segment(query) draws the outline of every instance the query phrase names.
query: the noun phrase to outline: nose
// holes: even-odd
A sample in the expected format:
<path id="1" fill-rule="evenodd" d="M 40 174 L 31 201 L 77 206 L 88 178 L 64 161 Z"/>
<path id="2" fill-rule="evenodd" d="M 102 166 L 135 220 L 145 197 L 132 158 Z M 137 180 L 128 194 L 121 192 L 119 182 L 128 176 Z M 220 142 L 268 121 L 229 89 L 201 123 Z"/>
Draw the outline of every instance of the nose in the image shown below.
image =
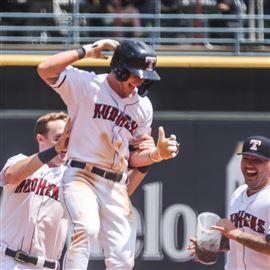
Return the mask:
<path id="1" fill-rule="evenodd" d="M 254 161 L 252 160 L 247 160 L 249 159 L 245 160 L 245 165 L 248 167 L 253 167 L 254 165 Z"/>

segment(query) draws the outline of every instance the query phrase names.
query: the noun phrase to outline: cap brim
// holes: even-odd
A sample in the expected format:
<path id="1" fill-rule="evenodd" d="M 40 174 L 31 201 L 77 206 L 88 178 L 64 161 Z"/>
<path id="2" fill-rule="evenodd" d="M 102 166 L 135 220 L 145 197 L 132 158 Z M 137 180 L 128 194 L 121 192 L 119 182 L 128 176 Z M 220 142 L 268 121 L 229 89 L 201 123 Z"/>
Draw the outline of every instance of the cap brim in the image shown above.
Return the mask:
<path id="1" fill-rule="evenodd" d="M 237 153 L 237 155 L 248 155 L 253 156 L 266 160 L 270 160 L 270 158 L 266 157 L 256 153 L 250 152 L 239 152 L 241 153 Z"/>
<path id="2" fill-rule="evenodd" d="M 137 76 L 141 79 L 156 80 L 160 80 L 160 76 L 158 74 L 155 70 L 146 70 L 138 69 L 128 68 L 129 71 L 133 74 Z"/>

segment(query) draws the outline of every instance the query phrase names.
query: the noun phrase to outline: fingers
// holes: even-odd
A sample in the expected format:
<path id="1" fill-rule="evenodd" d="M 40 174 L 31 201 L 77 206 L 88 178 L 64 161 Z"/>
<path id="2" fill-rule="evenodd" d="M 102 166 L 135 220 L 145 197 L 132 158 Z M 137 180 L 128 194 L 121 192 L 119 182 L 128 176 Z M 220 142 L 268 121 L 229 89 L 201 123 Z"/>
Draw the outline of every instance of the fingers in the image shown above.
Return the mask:
<path id="1" fill-rule="evenodd" d="M 115 41 L 117 40 L 109 39 L 104 39 L 94 42 L 92 46 L 93 48 L 102 47 L 102 49 L 111 49 L 115 50 L 117 47 L 118 45 L 119 47 L 119 42 Z"/>
<path id="2" fill-rule="evenodd" d="M 161 125 L 158 129 L 158 140 L 162 140 L 160 141 L 165 140 L 165 132 L 163 127 Z"/>
<path id="3" fill-rule="evenodd" d="M 189 240 L 194 244 L 198 243 L 197 242 L 197 239 L 193 237 L 192 236 Z"/>
<path id="4" fill-rule="evenodd" d="M 65 126 L 63 134 L 65 137 L 70 135 L 71 129 L 71 120 L 69 117 L 68 119 Z"/>
<path id="5" fill-rule="evenodd" d="M 57 142 L 56 141 L 55 148 L 58 153 L 63 152 L 61 153 L 65 153 L 67 149 L 72 126 L 71 124 L 71 120 L 69 117 L 68 119 L 65 126 L 63 133 Z"/>
<path id="6" fill-rule="evenodd" d="M 172 134 L 169 138 L 166 138 L 164 129 L 161 125 L 158 130 L 158 140 L 157 145 L 158 153 L 162 160 L 163 159 L 170 159 L 176 157 L 179 151 L 179 144 L 176 139 L 176 135 Z"/>
<path id="7" fill-rule="evenodd" d="M 102 54 L 100 54 L 98 58 L 101 59 L 105 59 L 105 60 L 109 58 L 109 57 Z"/>
<path id="8" fill-rule="evenodd" d="M 212 229 L 217 230 L 222 232 L 223 230 L 224 232 L 224 228 L 220 226 L 212 225 L 214 226 L 211 226 Z"/>
<path id="9" fill-rule="evenodd" d="M 175 146 L 175 149 L 177 149 L 178 143 L 176 140 L 171 140 L 170 138 L 166 140 L 167 144 L 167 145 L 171 146 Z"/>
<path id="10" fill-rule="evenodd" d="M 187 250 L 191 251 L 190 255 L 188 255 L 192 257 L 196 255 L 195 249 L 197 240 L 195 239 L 197 238 L 190 238 L 190 242 L 192 243 L 188 246 L 187 245 Z"/>
<path id="11" fill-rule="evenodd" d="M 111 50 L 115 50 L 119 44 L 120 43 L 115 40 L 111 39 L 104 39 L 96 41 L 92 44 L 87 44 L 82 47 L 84 48 L 86 53 L 86 57 L 89 57 L 101 59 L 108 59 L 109 57 L 105 55 L 101 54 L 102 50 L 106 49 Z"/>
<path id="12" fill-rule="evenodd" d="M 142 135 L 136 138 L 137 139 L 133 141 L 133 147 L 136 149 L 142 150 L 154 148 L 155 147 L 155 143 L 152 136 L 148 135 L 149 134 L 146 134 Z"/>

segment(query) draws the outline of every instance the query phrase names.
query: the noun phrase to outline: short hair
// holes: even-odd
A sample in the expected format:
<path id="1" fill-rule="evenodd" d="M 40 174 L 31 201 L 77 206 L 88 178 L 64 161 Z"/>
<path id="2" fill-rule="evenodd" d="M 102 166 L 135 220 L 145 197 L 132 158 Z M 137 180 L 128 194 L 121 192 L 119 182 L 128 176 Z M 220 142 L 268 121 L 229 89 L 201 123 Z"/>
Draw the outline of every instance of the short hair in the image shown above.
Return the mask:
<path id="1" fill-rule="evenodd" d="M 34 131 L 35 138 L 37 134 L 39 134 L 46 135 L 48 131 L 48 123 L 52 121 L 61 120 L 67 121 L 68 117 L 68 116 L 66 113 L 62 112 L 52 112 L 44 115 L 39 118 L 38 119 L 35 124 Z"/>

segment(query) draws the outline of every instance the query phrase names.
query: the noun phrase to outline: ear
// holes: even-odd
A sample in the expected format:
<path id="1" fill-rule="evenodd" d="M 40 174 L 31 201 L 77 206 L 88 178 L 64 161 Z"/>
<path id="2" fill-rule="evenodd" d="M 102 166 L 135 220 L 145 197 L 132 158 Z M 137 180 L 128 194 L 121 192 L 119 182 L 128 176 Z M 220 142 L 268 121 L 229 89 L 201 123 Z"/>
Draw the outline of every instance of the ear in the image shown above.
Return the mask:
<path id="1" fill-rule="evenodd" d="M 36 136 L 36 140 L 38 143 L 39 144 L 45 141 L 43 140 L 45 139 L 43 135 L 41 134 L 37 134 Z"/>

